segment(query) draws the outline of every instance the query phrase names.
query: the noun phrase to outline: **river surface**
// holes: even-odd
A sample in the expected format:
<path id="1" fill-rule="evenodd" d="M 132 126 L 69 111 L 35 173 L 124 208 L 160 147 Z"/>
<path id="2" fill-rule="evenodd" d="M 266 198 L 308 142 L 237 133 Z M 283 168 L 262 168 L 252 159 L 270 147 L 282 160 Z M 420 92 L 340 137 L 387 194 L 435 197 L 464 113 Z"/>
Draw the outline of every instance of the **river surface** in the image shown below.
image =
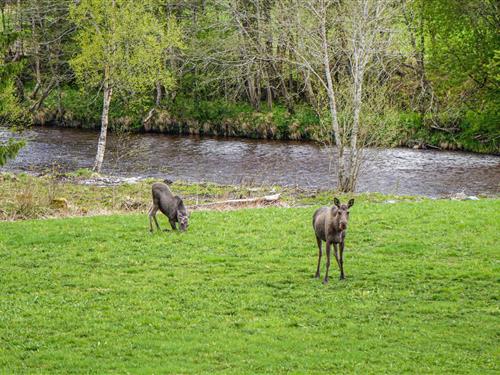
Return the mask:
<path id="1" fill-rule="evenodd" d="M 174 136 L 159 134 L 133 134 L 126 139 L 110 134 L 102 173 L 128 177 L 165 177 L 194 182 L 214 182 L 224 184 L 257 184 L 293 186 L 324 189 L 335 187 L 335 172 L 331 151 L 315 143 L 307 142 L 252 140 L 246 139 Z M 378 192 L 402 195 L 422 195 L 436 197 L 462 192 L 468 195 L 500 194 L 500 156 L 469 153 L 398 148 L 381 150 L 370 149 L 365 152 L 365 159 L 360 175 L 357 192 Z M 3 170 L 38 173 L 46 171 L 56 162 L 64 172 L 93 166 L 98 135 L 97 131 L 61 128 L 33 127 L 27 131 L 22 136 L 29 138 L 29 142 L 15 160 L 10 160 Z M 0 129 L 0 139 L 5 139 L 10 133 L 5 129 Z"/>

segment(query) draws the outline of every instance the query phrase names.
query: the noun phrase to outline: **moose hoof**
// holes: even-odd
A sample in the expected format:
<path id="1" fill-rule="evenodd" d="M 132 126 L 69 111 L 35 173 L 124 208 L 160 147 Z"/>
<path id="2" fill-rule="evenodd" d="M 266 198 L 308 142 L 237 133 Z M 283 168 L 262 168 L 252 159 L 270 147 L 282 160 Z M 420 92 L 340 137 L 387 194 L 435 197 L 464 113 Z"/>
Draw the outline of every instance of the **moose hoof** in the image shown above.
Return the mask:
<path id="1" fill-rule="evenodd" d="M 342 274 L 339 278 L 339 280 L 345 280 L 345 276 L 343 275 Z"/>
<path id="2" fill-rule="evenodd" d="M 318 273 L 317 272 L 314 276 L 314 278 L 320 278 L 320 274 Z"/>
<path id="3" fill-rule="evenodd" d="M 323 281 L 323 284 L 328 284 L 329 279 L 325 277 Z"/>

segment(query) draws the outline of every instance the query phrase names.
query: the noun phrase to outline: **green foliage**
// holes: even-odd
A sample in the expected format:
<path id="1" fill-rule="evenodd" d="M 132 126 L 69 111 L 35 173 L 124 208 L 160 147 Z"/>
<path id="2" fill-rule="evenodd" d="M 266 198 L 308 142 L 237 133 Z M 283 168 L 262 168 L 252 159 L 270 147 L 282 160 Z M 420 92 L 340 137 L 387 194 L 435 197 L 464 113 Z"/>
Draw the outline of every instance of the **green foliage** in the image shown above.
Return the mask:
<path id="1" fill-rule="evenodd" d="M 78 125 L 82 127 L 94 127 L 98 125 L 100 120 L 100 115 L 102 111 L 102 93 L 92 93 L 87 90 L 82 90 L 70 85 L 63 87 L 61 93 L 61 104 L 64 109 L 64 123 L 68 126 Z M 56 113 L 58 104 L 58 93 L 54 91 L 48 97 L 45 101 L 45 106 L 46 112 L 50 115 Z"/>
<path id="2" fill-rule="evenodd" d="M 498 90 L 498 86 L 494 84 L 495 76 L 499 75 L 498 66 L 494 63 L 500 40 L 496 23 L 497 11 L 491 0 L 437 0 L 430 2 L 424 2 L 425 31 L 430 47 L 427 51 L 427 56 L 434 85 L 437 90 L 452 90 L 456 93 L 467 91 L 474 86 L 479 90 L 474 96 L 490 95 L 492 90 Z"/>
<path id="3" fill-rule="evenodd" d="M 139 94 L 143 94 L 152 88 L 158 81 L 166 87 L 172 87 L 174 81 L 172 75 L 164 69 L 165 50 L 171 46 L 181 46 L 181 37 L 180 30 L 176 27 L 174 19 L 168 19 L 166 24 L 162 24 L 149 9 L 147 2 L 139 2 L 127 0 L 117 0 L 111 3 L 104 0 L 84 0 L 71 7 L 70 17 L 79 29 L 76 40 L 80 50 L 78 55 L 69 62 L 80 82 L 86 87 L 99 88 L 103 81 L 107 80 L 111 87 L 115 88 L 123 95 L 132 92 Z"/>
<path id="4" fill-rule="evenodd" d="M 496 49 L 492 58 L 490 62 L 486 66 L 487 71 L 489 76 L 493 83 L 497 85 L 498 88 L 500 85 L 500 49 Z"/>
<path id="5" fill-rule="evenodd" d="M 468 149 L 476 151 L 499 151 L 498 144 L 499 130 L 493 129 L 493 123 L 500 124 L 500 118 L 498 112 L 500 93 L 499 83 L 500 71 L 499 56 L 500 36 L 498 32 L 498 9 L 492 0 L 438 0 L 430 2 L 416 2 L 423 10 L 424 33 L 426 42 L 426 65 L 430 81 L 440 106 L 437 118 L 442 128 L 455 128 L 459 126 L 461 133 L 455 135 L 459 142 Z M 442 133 L 440 137 L 445 138 L 450 136 Z"/>
<path id="6" fill-rule="evenodd" d="M 21 124 L 25 122 L 24 110 L 16 95 L 15 80 L 16 76 L 20 74 L 24 64 L 20 61 L 17 62 L 7 61 L 6 56 L 9 48 L 17 37 L 17 33 L 7 30 L 3 30 L 0 33 L 0 125 L 10 125 Z"/>
<path id="7" fill-rule="evenodd" d="M 7 78 L 0 73 L 0 125 L 6 125 L 23 124 L 25 121 L 25 111 L 22 107 L 16 95 L 16 90 L 14 81 L 11 77 Z M 4 76 L 3 81 L 1 76 Z"/>
<path id="8" fill-rule="evenodd" d="M 478 152 L 489 152 L 493 151 L 499 153 L 500 151 L 500 101 L 497 105 L 487 108 L 480 112 L 471 111 L 467 111 L 464 117 L 462 127 L 461 140 L 465 148 L 471 150 Z"/>
<path id="9" fill-rule="evenodd" d="M 470 110 L 463 113 L 447 113 L 433 114 L 426 117 L 423 126 L 419 114 L 408 112 L 399 114 L 399 124 L 398 128 L 399 132 L 396 138 L 402 144 L 422 143 L 441 148 L 458 149 L 462 149 L 477 152 L 488 153 L 496 153 L 500 152 L 500 129 L 498 125 L 500 122 L 499 106 L 494 106 L 479 112 Z M 451 130 L 445 131 L 451 124 Z"/>
<path id="10" fill-rule="evenodd" d="M 16 125 L 24 122 L 23 110 L 16 96 L 15 91 L 14 79 L 20 72 L 23 64 L 19 62 L 7 62 L 5 56 L 9 47 L 16 37 L 15 33 L 10 32 L 2 27 L 0 34 L 0 125 Z M 11 138 L 4 142 L 0 143 L 0 166 L 3 166 L 10 159 L 14 158 L 25 144 L 24 140 L 16 140 Z M 2 22 L 3 20 L 3 11 L 2 13 Z"/>
<path id="11" fill-rule="evenodd" d="M 0 166 L 1 166 L 5 165 L 8 160 L 11 159 L 15 158 L 18 153 L 23 146 L 24 148 L 25 142 L 24 140 L 15 140 L 11 138 L 5 143 L 0 143 Z"/>
<path id="12" fill-rule="evenodd" d="M 284 106 L 279 104 L 274 105 L 272 109 L 264 108 L 260 111 L 256 111 L 246 102 L 233 102 L 222 100 L 203 100 L 195 101 L 189 97 L 181 96 L 176 98 L 174 102 L 168 103 L 168 107 L 173 117 L 180 123 L 195 120 L 201 128 L 205 123 L 209 125 L 207 129 L 220 133 L 219 128 L 227 125 L 231 128 L 234 135 L 256 138 L 291 139 L 311 139 L 319 125 L 318 117 L 311 107 L 307 105 L 296 106 L 294 114 L 290 114 Z"/>
<path id="13" fill-rule="evenodd" d="M 87 178 L 91 177 L 94 173 L 91 169 L 85 168 L 80 168 L 75 171 L 71 173 L 66 174 L 71 177 L 73 176 L 76 177 L 82 177 Z"/>
<path id="14" fill-rule="evenodd" d="M 227 212 L 193 212 L 187 233 L 161 232 L 148 234 L 145 214 L 0 223 L 0 305 L 2 309 L 0 332 L 0 373 L 241 373 L 380 373 L 395 374 L 420 372 L 442 374 L 472 373 L 485 374 L 497 372 L 498 292 L 498 234 L 500 200 L 458 202 L 441 200 L 387 205 L 358 203 L 352 208 L 345 257 L 346 280 L 341 283 L 333 260 L 331 282 L 326 287 L 313 277 L 318 254 L 310 222 L 314 208 L 284 208 L 256 209 Z M 159 219 L 164 228 L 167 220 Z"/>

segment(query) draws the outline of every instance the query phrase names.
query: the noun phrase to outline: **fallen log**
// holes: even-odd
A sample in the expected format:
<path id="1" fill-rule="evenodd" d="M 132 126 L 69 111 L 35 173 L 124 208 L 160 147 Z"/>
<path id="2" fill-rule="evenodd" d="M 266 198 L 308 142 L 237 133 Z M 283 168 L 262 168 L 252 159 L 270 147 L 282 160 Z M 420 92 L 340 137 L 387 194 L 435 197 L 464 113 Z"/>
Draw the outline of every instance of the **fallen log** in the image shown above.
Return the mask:
<path id="1" fill-rule="evenodd" d="M 231 208 L 243 206 L 253 206 L 266 205 L 277 204 L 280 199 L 280 193 L 261 197 L 248 198 L 240 199 L 234 199 L 222 201 L 199 204 L 188 206 L 188 209 L 194 210 L 198 209 L 202 209 Z"/>

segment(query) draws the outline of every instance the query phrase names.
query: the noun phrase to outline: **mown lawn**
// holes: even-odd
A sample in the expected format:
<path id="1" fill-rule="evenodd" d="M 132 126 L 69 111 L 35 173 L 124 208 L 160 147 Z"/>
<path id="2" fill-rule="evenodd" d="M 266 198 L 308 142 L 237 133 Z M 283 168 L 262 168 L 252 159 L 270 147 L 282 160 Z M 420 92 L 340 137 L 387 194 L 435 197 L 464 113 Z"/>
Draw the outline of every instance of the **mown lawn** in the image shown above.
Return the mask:
<path id="1" fill-rule="evenodd" d="M 159 232 L 149 235 L 146 215 L 94 217 L 0 223 L 0 373 L 249 373 L 376 373 L 499 374 L 499 343 L 500 200 L 473 201 L 427 201 L 390 204 L 358 203 L 352 209 L 345 259 L 347 280 L 340 282 L 334 264 L 329 286 L 313 278 L 317 253 L 310 221 L 314 208 L 277 208 L 193 213 L 188 233 Z"/>

